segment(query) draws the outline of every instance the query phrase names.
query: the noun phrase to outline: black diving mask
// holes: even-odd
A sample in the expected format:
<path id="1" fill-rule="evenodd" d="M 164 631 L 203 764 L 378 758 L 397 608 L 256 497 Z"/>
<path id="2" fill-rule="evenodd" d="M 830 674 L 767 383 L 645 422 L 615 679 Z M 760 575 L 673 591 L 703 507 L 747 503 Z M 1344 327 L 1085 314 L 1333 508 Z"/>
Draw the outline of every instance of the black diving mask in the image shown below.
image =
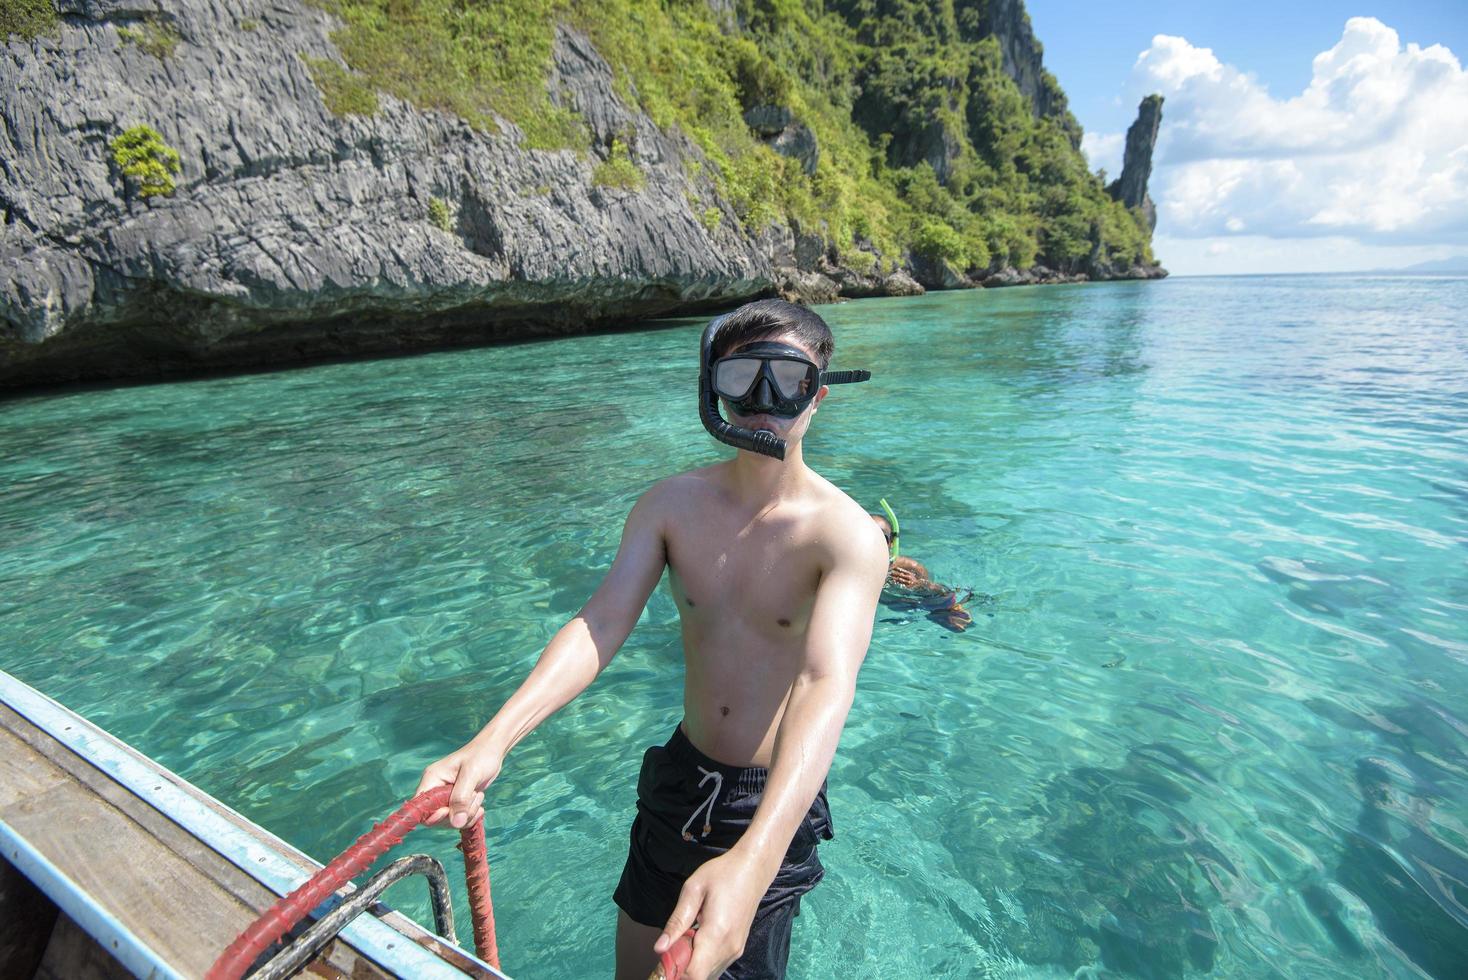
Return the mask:
<path id="1" fill-rule="evenodd" d="M 712 381 L 715 392 L 741 415 L 767 414 L 782 418 L 794 418 L 802 412 L 819 391 L 821 374 L 819 367 L 797 348 L 773 342 L 758 342 L 717 360 L 712 366 Z"/>
<path id="2" fill-rule="evenodd" d="M 800 349 L 776 342 L 755 342 L 719 359 L 711 360 L 714 341 L 723 318 L 719 316 L 705 330 L 701 349 L 700 412 L 704 426 L 718 441 L 783 460 L 787 442 L 769 431 L 748 429 L 728 423 L 719 412 L 719 399 L 724 398 L 741 417 L 763 414 L 785 419 L 797 417 L 817 395 L 822 385 L 862 382 L 871 378 L 868 371 L 823 371 Z"/>

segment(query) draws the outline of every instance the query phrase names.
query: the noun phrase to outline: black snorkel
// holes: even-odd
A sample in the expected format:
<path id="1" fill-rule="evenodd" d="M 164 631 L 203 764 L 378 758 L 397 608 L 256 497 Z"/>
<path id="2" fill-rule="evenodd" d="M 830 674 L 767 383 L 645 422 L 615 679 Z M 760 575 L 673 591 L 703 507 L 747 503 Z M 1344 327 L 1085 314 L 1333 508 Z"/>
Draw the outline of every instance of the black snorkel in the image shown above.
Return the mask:
<path id="1" fill-rule="evenodd" d="M 721 414 L 718 394 L 715 390 L 713 379 L 714 348 L 719 328 L 726 317 L 720 315 L 711 321 L 702 335 L 700 354 L 699 400 L 700 419 L 706 430 L 718 441 L 728 445 L 781 460 L 785 458 L 787 442 L 770 431 L 749 429 L 729 423 Z M 820 372 L 819 385 L 863 382 L 870 379 L 870 372 L 865 370 Z"/>
<path id="2" fill-rule="evenodd" d="M 706 429 L 716 440 L 739 449 L 744 449 L 783 460 L 787 442 L 768 431 L 748 429 L 734 425 L 723 418 L 718 405 L 719 398 L 713 387 L 712 373 L 713 349 L 715 338 L 724 318 L 720 316 L 713 319 L 703 333 L 701 342 L 699 387 L 700 419 Z"/>

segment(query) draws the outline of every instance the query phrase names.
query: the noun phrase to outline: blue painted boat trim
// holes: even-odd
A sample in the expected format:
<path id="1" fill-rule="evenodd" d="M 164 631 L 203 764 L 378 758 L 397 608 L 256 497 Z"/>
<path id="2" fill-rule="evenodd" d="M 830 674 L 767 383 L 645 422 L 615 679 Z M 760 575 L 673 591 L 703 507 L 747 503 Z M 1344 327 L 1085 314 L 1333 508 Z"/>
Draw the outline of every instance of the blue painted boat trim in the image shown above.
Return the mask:
<path id="1" fill-rule="evenodd" d="M 112 915 L 92 901 L 84 889 L 53 864 L 4 821 L 0 819 L 0 854 L 41 890 L 69 917 L 94 940 L 134 975 L 152 980 L 183 980 L 182 975 L 166 963 L 143 941 Z"/>
<path id="2" fill-rule="evenodd" d="M 245 832 L 192 794 L 207 795 L 161 765 L 15 677 L 0 670 L 0 701 L 105 773 L 278 895 L 285 895 L 308 880 L 310 873 L 285 856 L 289 853 L 305 864 L 313 863 L 297 849 L 257 826 L 258 837 Z M 426 980 L 462 980 L 466 975 L 372 915 L 363 915 L 344 928 L 340 938 L 390 972 Z M 110 914 L 78 890 L 89 908 L 110 919 Z M 312 912 L 319 917 L 339 901 L 332 897 Z M 215 804 L 243 823 L 255 825 L 217 800 Z M 464 951 L 494 976 L 506 976 Z M 68 914 L 81 925 L 82 920 L 68 908 Z"/>

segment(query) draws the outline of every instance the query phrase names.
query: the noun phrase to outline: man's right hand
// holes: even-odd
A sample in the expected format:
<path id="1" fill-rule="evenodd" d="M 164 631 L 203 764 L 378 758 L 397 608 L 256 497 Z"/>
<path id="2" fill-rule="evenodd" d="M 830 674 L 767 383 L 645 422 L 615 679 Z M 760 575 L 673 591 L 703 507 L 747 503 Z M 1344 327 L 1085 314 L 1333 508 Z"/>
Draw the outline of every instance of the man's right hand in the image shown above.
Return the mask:
<path id="1" fill-rule="evenodd" d="M 425 822 L 430 825 L 438 824 L 448 817 L 451 827 L 461 829 L 483 816 L 484 790 L 499 774 L 503 760 L 502 754 L 472 741 L 463 747 L 426 768 L 414 796 L 445 785 L 453 787 L 448 806 L 434 811 Z"/>

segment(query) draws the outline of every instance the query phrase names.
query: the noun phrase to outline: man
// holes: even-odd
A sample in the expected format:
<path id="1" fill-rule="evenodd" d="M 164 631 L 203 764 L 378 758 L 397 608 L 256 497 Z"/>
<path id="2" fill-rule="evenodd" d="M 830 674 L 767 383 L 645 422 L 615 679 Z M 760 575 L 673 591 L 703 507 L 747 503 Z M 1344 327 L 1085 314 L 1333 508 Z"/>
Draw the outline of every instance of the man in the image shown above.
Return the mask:
<path id="1" fill-rule="evenodd" d="M 889 550 L 888 579 L 892 584 L 907 589 L 916 589 L 924 585 L 931 585 L 931 578 L 925 566 L 908 556 L 901 556 L 896 553 L 896 543 L 898 539 L 898 532 L 886 516 L 876 513 L 868 513 L 881 532 Z"/>
<path id="2" fill-rule="evenodd" d="M 901 556 L 895 552 L 899 533 L 892 523 L 896 518 L 874 513 L 868 514 L 880 530 L 889 550 L 888 569 L 883 598 L 888 604 L 904 608 L 919 607 L 925 610 L 929 618 L 954 632 L 964 632 L 972 623 L 972 616 L 961 604 L 973 595 L 970 589 L 961 597 L 958 590 L 935 582 L 925 566 L 908 556 Z"/>
<path id="3" fill-rule="evenodd" d="M 856 502 L 805 465 L 801 439 L 832 384 L 866 380 L 867 372 L 826 372 L 834 344 L 825 321 L 807 309 L 771 299 L 747 305 L 709 324 L 701 350 L 700 405 L 704 425 L 717 439 L 740 449 L 734 458 L 658 482 L 632 507 L 613 566 L 584 608 L 555 635 L 526 680 L 473 741 L 426 769 L 418 791 L 452 784 L 451 805 L 433 816 L 461 827 L 481 814 L 483 795 L 512 746 L 589 685 L 623 644 L 665 568 L 681 620 L 685 657 L 684 718 L 666 745 L 647 749 L 638 783 L 638 809 L 629 854 L 618 888 L 617 977 L 644 980 L 662 952 L 697 924 L 688 978 L 783 976 L 798 901 L 823 875 L 815 845 L 833 835 L 823 784 L 855 692 L 856 675 L 866 653 L 886 567 L 883 538 Z"/>

